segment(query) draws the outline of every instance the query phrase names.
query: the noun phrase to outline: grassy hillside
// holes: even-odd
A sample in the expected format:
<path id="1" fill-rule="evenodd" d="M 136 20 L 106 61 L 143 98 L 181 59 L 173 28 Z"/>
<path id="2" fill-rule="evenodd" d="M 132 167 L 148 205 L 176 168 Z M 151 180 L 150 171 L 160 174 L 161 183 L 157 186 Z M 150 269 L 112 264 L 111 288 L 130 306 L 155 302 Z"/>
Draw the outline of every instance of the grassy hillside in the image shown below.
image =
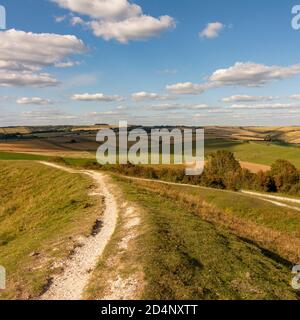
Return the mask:
<path id="1" fill-rule="evenodd" d="M 53 273 L 60 271 L 63 262 L 72 252 L 77 243 L 77 237 L 82 234 L 90 234 L 96 218 L 99 214 L 99 204 L 97 199 L 89 197 L 87 192 L 93 183 L 84 176 L 62 172 L 36 163 L 23 161 L 0 161 L 0 197 L 1 201 L 0 214 L 0 264 L 7 269 L 7 290 L 0 293 L 0 298 L 5 299 L 21 298 L 26 299 L 36 297 L 47 287 Z M 55 258 L 58 262 L 54 265 Z"/>
<path id="2" fill-rule="evenodd" d="M 135 181 L 135 184 L 146 189 L 180 202 L 196 211 L 199 216 L 208 221 L 226 226 L 236 234 L 255 242 L 297 264 L 300 262 L 300 217 L 299 212 L 292 209 L 280 207 L 260 199 L 257 199 L 251 196 L 227 191 L 197 187 L 197 188 L 173 185 L 168 185 L 153 181 Z"/>
<path id="3" fill-rule="evenodd" d="M 250 162 L 267 165 L 271 165 L 273 163 L 278 159 L 284 159 L 289 161 L 294 164 L 298 168 L 300 168 L 300 147 L 294 145 L 273 143 L 271 144 L 264 142 L 247 142 L 214 140 L 210 140 L 206 142 L 205 151 L 207 153 L 212 152 L 218 150 L 227 150 L 233 152 L 238 160 L 243 161 Z"/>
<path id="4" fill-rule="evenodd" d="M 299 299 L 299 295 L 291 289 L 290 283 L 291 277 L 291 264 L 287 261 L 245 239 L 236 236 L 229 232 L 227 228 L 217 224 L 204 221 L 198 214 L 196 208 L 185 202 L 171 198 L 156 191 L 148 189 L 135 182 L 116 178 L 129 200 L 138 203 L 143 211 L 143 233 L 139 240 L 139 258 L 144 267 L 146 286 L 143 298 L 150 299 Z M 206 208 L 207 214 L 210 214 L 210 209 Z"/>

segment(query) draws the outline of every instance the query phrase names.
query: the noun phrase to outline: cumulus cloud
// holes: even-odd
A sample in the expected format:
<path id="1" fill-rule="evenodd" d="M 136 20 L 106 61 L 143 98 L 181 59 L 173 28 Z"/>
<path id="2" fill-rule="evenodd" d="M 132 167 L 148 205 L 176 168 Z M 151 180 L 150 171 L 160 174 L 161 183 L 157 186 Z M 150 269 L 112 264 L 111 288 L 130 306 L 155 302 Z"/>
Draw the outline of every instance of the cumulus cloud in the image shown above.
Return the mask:
<path id="1" fill-rule="evenodd" d="M 299 109 L 300 107 L 300 105 L 284 103 L 276 103 L 274 104 L 256 104 L 252 105 L 246 104 L 235 104 L 230 107 L 232 109 L 242 109 L 240 110 L 247 109 L 288 109 Z"/>
<path id="2" fill-rule="evenodd" d="M 27 85 L 40 86 L 50 86 L 59 84 L 57 80 L 47 73 L 42 72 L 42 68 L 55 65 L 61 63 L 67 57 L 75 54 L 79 54 L 85 52 L 86 48 L 83 42 L 75 36 L 44 33 L 39 34 L 12 29 L 0 32 L 0 86 L 23 86 Z"/>
<path id="3" fill-rule="evenodd" d="M 151 110 L 160 111 L 165 111 L 170 110 L 168 111 L 179 110 L 200 110 L 209 109 L 209 106 L 206 104 L 171 104 L 165 103 L 167 104 L 163 104 L 148 106 L 147 108 Z"/>
<path id="4" fill-rule="evenodd" d="M 0 70 L 0 86 L 4 87 L 17 86 L 25 86 L 44 87 L 55 86 L 59 84 L 59 81 L 52 77 L 50 74 L 46 73 L 34 73 L 30 71 L 22 71 L 16 72 L 9 70 Z"/>
<path id="5" fill-rule="evenodd" d="M 183 83 L 179 83 L 171 85 L 167 85 L 166 88 L 168 91 L 177 94 L 200 94 L 204 92 L 211 87 L 212 87 L 212 85 L 207 83 L 208 84 L 196 84 L 189 82 L 185 82 Z"/>
<path id="6" fill-rule="evenodd" d="M 14 29 L 0 32 L 0 61 L 15 63 L 18 63 L 23 66 L 35 66 L 35 67 L 52 65 L 62 60 L 69 55 L 77 54 L 85 52 L 86 48 L 83 42 L 75 36 L 69 35 L 63 35 L 44 33 L 38 34 L 30 32 L 19 31 Z"/>
<path id="7" fill-rule="evenodd" d="M 83 94 L 74 94 L 71 98 L 71 99 L 76 101 L 93 102 L 97 101 L 100 102 L 108 102 L 121 101 L 125 100 L 121 97 L 116 95 L 114 96 L 112 96 L 106 95 L 102 93 L 98 93 L 94 94 L 85 93 Z"/>
<path id="8" fill-rule="evenodd" d="M 143 91 L 141 92 L 133 93 L 131 96 L 133 101 L 150 100 L 171 100 L 176 99 L 176 97 L 168 95 L 161 95 L 156 93 L 144 92 Z"/>
<path id="9" fill-rule="evenodd" d="M 214 88 L 228 86 L 256 87 L 260 87 L 271 82 L 290 78 L 295 76 L 300 75 L 300 64 L 293 65 L 285 67 L 275 65 L 271 66 L 249 62 L 238 62 L 231 67 L 217 70 L 208 78 L 208 82 L 201 84 L 195 84 L 190 82 L 173 84 L 166 87 L 166 89 L 174 93 L 185 94 L 200 94 L 209 89 Z"/>
<path id="10" fill-rule="evenodd" d="M 144 15 L 135 17 L 129 18 L 125 20 L 119 21 L 94 21 L 90 24 L 92 28 L 95 35 L 99 37 L 103 37 L 106 41 L 107 40 L 115 39 L 121 43 L 127 43 L 131 40 L 141 40 L 157 36 L 162 32 L 167 29 L 175 26 L 175 23 L 172 17 L 167 16 L 163 16 L 156 18 L 150 16 Z"/>
<path id="11" fill-rule="evenodd" d="M 50 100 L 37 97 L 30 97 L 32 98 L 27 97 L 23 97 L 15 101 L 19 104 L 24 105 L 48 105 L 54 103 Z"/>
<path id="12" fill-rule="evenodd" d="M 199 34 L 200 37 L 210 39 L 218 37 L 220 33 L 224 28 L 225 27 L 222 23 L 218 22 L 214 22 L 212 23 L 208 23 L 205 29 L 202 30 Z"/>
<path id="13" fill-rule="evenodd" d="M 222 101 L 226 103 L 244 102 L 248 102 L 263 101 L 270 101 L 274 99 L 274 97 L 270 96 L 259 96 L 241 95 L 234 95 L 232 96 L 223 98 Z"/>
<path id="14" fill-rule="evenodd" d="M 80 24 L 88 26 L 96 36 L 101 37 L 107 40 L 115 39 L 121 43 L 127 43 L 132 40 L 141 40 L 160 35 L 164 31 L 175 27 L 176 23 L 172 17 L 164 15 L 157 18 L 144 14 L 141 7 L 126 0 L 51 0 L 61 7 L 69 10 L 75 13 L 87 16 L 89 20 L 85 21 L 79 17 L 74 17 L 70 20 L 73 25 Z"/>
<path id="15" fill-rule="evenodd" d="M 142 10 L 141 7 L 135 4 L 132 4 L 126 0 L 51 0 L 56 3 L 61 7 L 70 10 L 73 12 L 89 16 L 89 17 L 96 18 L 112 19 L 113 20 L 122 19 L 135 16 L 142 14 Z"/>
<path id="16" fill-rule="evenodd" d="M 245 63 L 239 62 L 234 65 L 226 69 L 221 69 L 217 70 L 210 76 L 209 81 L 217 83 L 220 85 L 236 85 L 241 86 L 254 87 L 261 86 L 269 82 L 276 80 L 280 80 L 292 77 L 300 74 L 300 64 L 284 67 L 273 65 L 275 66 L 269 66 L 248 62 Z"/>

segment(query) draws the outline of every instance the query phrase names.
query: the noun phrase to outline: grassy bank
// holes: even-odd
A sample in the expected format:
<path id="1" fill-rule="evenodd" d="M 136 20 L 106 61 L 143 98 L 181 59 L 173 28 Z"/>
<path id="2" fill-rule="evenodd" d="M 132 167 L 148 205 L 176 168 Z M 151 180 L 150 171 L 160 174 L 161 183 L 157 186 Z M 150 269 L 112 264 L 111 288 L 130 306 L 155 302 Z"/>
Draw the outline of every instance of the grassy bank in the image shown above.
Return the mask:
<path id="1" fill-rule="evenodd" d="M 297 264 L 300 262 L 300 234 L 299 223 L 300 218 L 299 211 L 287 208 L 279 207 L 263 200 L 254 198 L 248 195 L 231 192 L 199 187 L 195 188 L 187 186 L 168 185 L 153 181 L 135 181 L 136 185 L 161 195 L 180 202 L 192 209 L 202 218 L 210 222 L 225 226 L 238 236 L 243 237 L 260 244 L 260 245 Z"/>
<path id="2" fill-rule="evenodd" d="M 258 246 L 232 234 L 223 226 L 204 221 L 199 215 L 195 207 L 180 201 L 150 190 L 137 183 L 115 177 L 116 181 L 123 189 L 128 199 L 139 204 L 143 211 L 143 235 L 138 239 L 140 260 L 144 267 L 146 287 L 144 293 L 144 299 L 296 299 L 300 297 L 291 288 L 289 283 L 291 279 L 291 264 L 287 261 Z M 205 208 L 208 214 L 210 209 Z"/>
<path id="3" fill-rule="evenodd" d="M 23 161 L 0 161 L 0 196 L 1 200 L 0 215 L 0 264 L 6 268 L 7 274 L 7 289 L 0 294 L 1 299 L 27 299 L 36 297 L 45 290 L 51 279 L 51 275 L 60 271 L 66 258 L 71 255 L 74 248 L 78 243 L 76 239 L 81 234 L 89 235 L 99 212 L 100 201 L 87 195 L 92 185 L 91 181 L 84 176 L 64 172 L 31 162 Z"/>

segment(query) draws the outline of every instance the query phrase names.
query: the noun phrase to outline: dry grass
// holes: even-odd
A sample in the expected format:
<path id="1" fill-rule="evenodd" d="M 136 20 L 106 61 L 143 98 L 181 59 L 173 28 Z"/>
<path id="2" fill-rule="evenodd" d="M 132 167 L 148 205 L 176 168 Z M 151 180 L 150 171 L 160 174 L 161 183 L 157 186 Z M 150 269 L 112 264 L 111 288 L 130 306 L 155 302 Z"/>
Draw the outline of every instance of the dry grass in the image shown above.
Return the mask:
<path id="1" fill-rule="evenodd" d="M 192 193 L 189 187 L 185 188 L 168 185 L 160 184 L 156 182 L 139 181 L 135 181 L 136 184 L 145 188 L 148 190 L 154 191 L 161 195 L 169 197 L 175 200 L 180 201 L 186 206 L 195 211 L 205 220 L 214 223 L 223 225 L 227 227 L 234 233 L 239 236 L 250 240 L 257 243 L 263 247 L 278 254 L 286 259 L 295 263 L 300 263 L 300 238 L 284 232 L 262 225 L 264 224 L 255 223 L 250 220 L 240 217 L 229 211 L 218 209 L 214 204 L 206 202 L 201 198 L 201 194 L 196 195 L 194 189 Z M 232 193 L 232 197 L 234 197 L 234 193 Z"/>

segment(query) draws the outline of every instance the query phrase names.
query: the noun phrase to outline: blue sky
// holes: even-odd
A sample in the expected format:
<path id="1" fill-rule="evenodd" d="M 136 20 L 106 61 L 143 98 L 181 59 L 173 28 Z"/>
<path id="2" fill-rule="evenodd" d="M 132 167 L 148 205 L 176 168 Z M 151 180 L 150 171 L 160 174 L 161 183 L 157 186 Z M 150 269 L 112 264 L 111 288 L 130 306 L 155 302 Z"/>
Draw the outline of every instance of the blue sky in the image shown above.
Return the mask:
<path id="1" fill-rule="evenodd" d="M 300 125 L 300 59 L 299 54 L 300 30 L 294 30 L 291 25 L 292 16 L 291 11 L 296 1 L 278 0 L 272 4 L 267 0 L 260 1 L 216 0 L 143 0 L 129 2 L 125 0 L 10 0 L 0 0 L 7 13 L 7 29 L 0 31 L 0 125 L 85 124 L 104 122 L 116 123 L 120 120 L 127 120 L 131 123 L 140 124 L 231 125 Z"/>

